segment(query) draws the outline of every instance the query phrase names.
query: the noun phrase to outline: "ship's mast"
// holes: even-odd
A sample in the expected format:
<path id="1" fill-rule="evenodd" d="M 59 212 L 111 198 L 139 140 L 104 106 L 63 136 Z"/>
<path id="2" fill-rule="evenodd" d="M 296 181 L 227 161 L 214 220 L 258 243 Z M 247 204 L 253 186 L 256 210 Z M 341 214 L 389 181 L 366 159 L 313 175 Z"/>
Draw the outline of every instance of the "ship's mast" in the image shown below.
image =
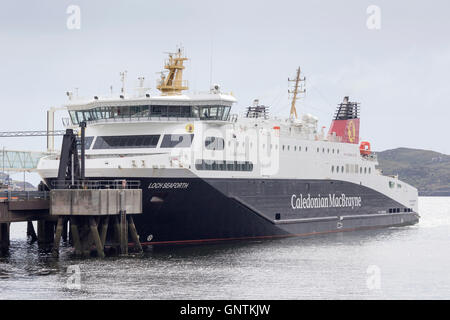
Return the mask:
<path id="1" fill-rule="evenodd" d="M 288 77 L 288 82 L 294 82 L 294 87 L 292 90 L 288 90 L 288 93 L 293 95 L 292 98 L 290 113 L 290 118 L 292 119 L 296 118 L 297 120 L 298 116 L 296 109 L 296 101 L 300 98 L 301 98 L 300 94 L 302 94 L 306 92 L 304 85 L 306 79 L 305 77 L 301 78 L 301 70 L 299 66 L 297 69 L 296 78 L 294 79 L 289 79 Z"/>
<path id="2" fill-rule="evenodd" d="M 187 82 L 183 81 L 182 77 L 182 73 L 185 68 L 183 64 L 188 58 L 184 57 L 181 49 L 178 49 L 176 53 L 170 53 L 168 61 L 166 61 L 164 68 L 168 70 L 168 74 L 161 73 L 161 78 L 156 88 L 161 91 L 163 95 L 174 95 L 181 94 L 182 90 L 188 90 Z"/>

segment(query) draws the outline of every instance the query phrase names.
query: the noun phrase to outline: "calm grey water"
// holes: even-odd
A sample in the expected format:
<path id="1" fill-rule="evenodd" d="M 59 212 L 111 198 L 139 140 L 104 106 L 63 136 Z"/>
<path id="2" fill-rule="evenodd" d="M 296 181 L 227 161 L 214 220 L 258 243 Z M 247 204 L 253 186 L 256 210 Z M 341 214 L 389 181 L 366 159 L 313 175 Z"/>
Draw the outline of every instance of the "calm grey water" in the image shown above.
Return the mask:
<path id="1" fill-rule="evenodd" d="M 25 237 L 26 224 L 14 224 L 12 228 L 12 245 L 10 255 L 0 259 L 0 299 L 220 299 L 432 299 L 450 299 L 450 198 L 420 198 L 419 206 L 422 219 L 416 226 L 297 238 L 244 242 L 192 247 L 178 247 L 148 252 L 144 256 L 83 260 L 71 258 L 69 248 L 63 248 L 59 260 L 43 254 L 39 255 L 36 244 L 28 244 Z M 79 269 L 79 287 L 73 287 L 73 280 L 78 283 L 70 270 Z"/>

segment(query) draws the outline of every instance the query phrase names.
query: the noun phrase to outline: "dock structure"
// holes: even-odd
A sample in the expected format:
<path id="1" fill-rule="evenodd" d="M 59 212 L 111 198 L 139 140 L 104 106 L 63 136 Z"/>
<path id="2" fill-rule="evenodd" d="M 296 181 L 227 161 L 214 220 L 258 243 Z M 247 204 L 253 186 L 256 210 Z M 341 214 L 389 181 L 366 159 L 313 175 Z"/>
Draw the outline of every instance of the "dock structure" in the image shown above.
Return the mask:
<path id="1" fill-rule="evenodd" d="M 120 254 L 128 254 L 128 248 L 129 238 L 134 244 L 136 251 L 143 252 L 132 216 L 133 214 L 142 214 L 142 192 L 137 181 L 126 181 L 122 180 L 114 181 L 72 181 L 70 186 L 58 184 L 51 191 L 41 191 L 21 192 L 7 191 L 0 194 L 0 254 L 7 254 L 9 246 L 10 223 L 28 221 L 27 234 L 32 240 L 37 240 L 40 248 L 51 250 L 54 256 L 58 256 L 61 241 L 67 241 L 67 233 L 74 248 L 77 256 L 89 256 L 95 247 L 96 256 L 105 257 L 105 244 Z M 32 221 L 37 221 L 38 227 L 36 233 L 33 227 Z"/>

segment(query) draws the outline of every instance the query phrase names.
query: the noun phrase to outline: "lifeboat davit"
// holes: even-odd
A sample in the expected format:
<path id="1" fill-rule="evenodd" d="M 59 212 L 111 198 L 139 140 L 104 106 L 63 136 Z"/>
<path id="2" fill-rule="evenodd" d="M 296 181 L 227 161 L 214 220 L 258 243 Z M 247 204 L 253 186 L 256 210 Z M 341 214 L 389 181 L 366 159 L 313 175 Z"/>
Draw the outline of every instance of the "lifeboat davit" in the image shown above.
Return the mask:
<path id="1" fill-rule="evenodd" d="M 370 143 L 366 141 L 362 141 L 360 145 L 360 154 L 363 155 L 367 156 L 371 154 L 372 152 L 371 153 Z"/>

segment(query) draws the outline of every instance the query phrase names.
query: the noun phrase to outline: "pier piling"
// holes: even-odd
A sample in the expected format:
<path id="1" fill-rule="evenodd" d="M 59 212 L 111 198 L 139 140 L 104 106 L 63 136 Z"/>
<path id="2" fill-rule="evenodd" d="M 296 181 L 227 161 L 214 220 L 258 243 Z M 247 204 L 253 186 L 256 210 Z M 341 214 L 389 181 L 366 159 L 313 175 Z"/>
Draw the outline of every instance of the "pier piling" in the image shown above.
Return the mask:
<path id="1" fill-rule="evenodd" d="M 33 223 L 32 221 L 27 221 L 27 237 L 29 237 L 31 242 L 35 242 L 38 239 L 34 228 Z"/>
<path id="2" fill-rule="evenodd" d="M 37 233 L 38 241 L 38 247 L 44 250 L 49 250 L 54 242 L 55 225 L 53 221 L 45 220 L 39 220 L 38 223 L 38 235 Z"/>
<path id="3" fill-rule="evenodd" d="M 137 233 L 137 230 L 134 223 L 132 216 L 128 216 L 128 222 L 129 232 L 132 239 L 134 243 L 135 247 L 139 253 L 142 253 L 143 251 L 142 246 L 140 242 L 139 237 Z"/>
<path id="4" fill-rule="evenodd" d="M 0 223 L 0 255 L 5 255 L 8 253 L 10 244 L 10 224 L 8 223 Z"/>
<path id="5" fill-rule="evenodd" d="M 120 213 L 120 236 L 119 234 L 120 240 L 120 254 L 125 255 L 129 254 L 128 253 L 128 225 L 127 221 L 126 212 L 125 210 L 121 210 Z"/>

